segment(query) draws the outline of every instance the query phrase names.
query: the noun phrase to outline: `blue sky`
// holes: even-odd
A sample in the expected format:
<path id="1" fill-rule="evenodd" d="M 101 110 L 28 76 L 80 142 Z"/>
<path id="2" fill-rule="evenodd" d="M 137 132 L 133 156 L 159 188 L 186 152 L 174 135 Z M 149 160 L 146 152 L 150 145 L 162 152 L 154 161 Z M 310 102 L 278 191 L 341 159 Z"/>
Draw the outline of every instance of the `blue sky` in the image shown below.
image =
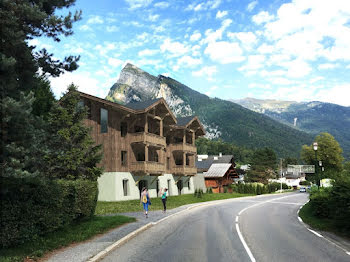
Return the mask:
<path id="1" fill-rule="evenodd" d="M 58 78 L 51 79 L 53 91 L 58 98 L 70 82 L 74 82 L 81 91 L 104 98 L 116 80 L 125 63 L 130 62 L 154 75 L 163 74 L 171 77 L 208 96 L 226 99 L 238 99 L 248 97 L 267 99 L 302 101 L 323 101 L 350 106 L 350 0 L 296 0 L 292 1 L 272 0 L 237 0 L 179 1 L 133 0 L 118 1 L 106 0 L 95 1 L 78 0 L 75 6 L 71 7 L 71 11 L 82 9 L 83 19 L 73 25 L 74 35 L 65 38 L 58 44 L 42 37 L 29 42 L 39 48 L 45 47 L 59 59 L 69 55 L 81 55 L 80 68 L 72 73 L 67 73 Z"/>

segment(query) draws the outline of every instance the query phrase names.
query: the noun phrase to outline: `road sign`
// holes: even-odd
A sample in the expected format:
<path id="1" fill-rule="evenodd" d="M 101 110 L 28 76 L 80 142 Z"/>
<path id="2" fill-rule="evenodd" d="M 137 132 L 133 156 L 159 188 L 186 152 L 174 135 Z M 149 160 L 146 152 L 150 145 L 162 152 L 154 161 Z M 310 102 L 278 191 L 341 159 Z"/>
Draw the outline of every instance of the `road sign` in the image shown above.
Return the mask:
<path id="1" fill-rule="evenodd" d="M 315 173 L 315 166 L 313 165 L 288 165 L 287 168 L 287 172 L 290 173 Z"/>

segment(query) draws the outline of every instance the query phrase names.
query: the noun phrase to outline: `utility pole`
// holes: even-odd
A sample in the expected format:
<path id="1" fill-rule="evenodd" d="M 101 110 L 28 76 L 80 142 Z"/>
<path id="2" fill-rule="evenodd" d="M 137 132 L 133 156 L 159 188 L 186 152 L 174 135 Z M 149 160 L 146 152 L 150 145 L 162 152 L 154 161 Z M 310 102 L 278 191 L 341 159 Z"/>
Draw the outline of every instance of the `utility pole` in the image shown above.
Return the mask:
<path id="1" fill-rule="evenodd" d="M 280 158 L 280 190 L 282 194 L 282 158 Z"/>

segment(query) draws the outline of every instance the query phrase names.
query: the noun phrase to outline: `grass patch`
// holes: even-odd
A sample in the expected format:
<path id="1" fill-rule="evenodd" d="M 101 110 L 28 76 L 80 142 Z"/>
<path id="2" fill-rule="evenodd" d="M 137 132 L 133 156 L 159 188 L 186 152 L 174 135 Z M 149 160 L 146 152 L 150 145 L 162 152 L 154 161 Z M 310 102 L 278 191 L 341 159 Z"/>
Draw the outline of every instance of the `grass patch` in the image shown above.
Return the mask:
<path id="1" fill-rule="evenodd" d="M 299 212 L 299 215 L 305 223 L 309 225 L 313 228 L 324 231 L 328 231 L 333 232 L 339 234 L 336 229 L 332 220 L 330 219 L 320 218 L 316 216 L 313 214 L 310 202 L 303 206 Z"/>
<path id="2" fill-rule="evenodd" d="M 132 218 L 123 216 L 115 216 L 103 217 L 95 216 L 90 219 L 81 221 L 82 222 L 70 225 L 48 235 L 40 237 L 30 242 L 16 247 L 4 249 L 0 249 L 0 262 L 15 261 L 22 261 L 26 258 L 31 258 L 35 260 L 40 257 L 49 252 L 56 249 L 67 246 L 73 243 L 84 241 L 96 235 L 107 231 L 120 225 L 130 222 L 134 222 L 136 218 Z"/>
<path id="3" fill-rule="evenodd" d="M 202 198 L 196 198 L 193 194 L 189 194 L 178 196 L 169 196 L 167 202 L 167 209 L 172 209 L 184 205 L 203 202 L 217 200 L 235 198 L 247 196 L 251 196 L 251 194 L 228 193 L 224 193 L 210 194 L 207 193 L 202 195 Z M 140 200 L 126 200 L 128 201 L 110 202 L 106 202 L 98 201 L 96 209 L 95 214 L 99 215 L 119 213 L 134 212 L 139 212 L 143 210 Z M 152 198 L 151 201 L 150 211 L 155 210 L 162 210 L 163 208 L 161 198 Z"/>

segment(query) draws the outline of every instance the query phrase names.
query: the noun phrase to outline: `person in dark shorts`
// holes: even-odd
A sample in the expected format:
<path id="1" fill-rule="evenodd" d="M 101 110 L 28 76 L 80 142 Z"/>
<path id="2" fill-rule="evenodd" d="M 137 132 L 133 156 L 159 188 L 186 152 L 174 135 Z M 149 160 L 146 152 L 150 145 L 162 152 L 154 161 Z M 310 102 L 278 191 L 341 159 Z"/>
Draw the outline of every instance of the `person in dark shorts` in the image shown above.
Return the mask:
<path id="1" fill-rule="evenodd" d="M 167 195 L 167 188 L 164 188 L 164 190 L 162 196 L 163 209 L 163 213 L 167 212 L 166 211 L 166 207 Z"/>

